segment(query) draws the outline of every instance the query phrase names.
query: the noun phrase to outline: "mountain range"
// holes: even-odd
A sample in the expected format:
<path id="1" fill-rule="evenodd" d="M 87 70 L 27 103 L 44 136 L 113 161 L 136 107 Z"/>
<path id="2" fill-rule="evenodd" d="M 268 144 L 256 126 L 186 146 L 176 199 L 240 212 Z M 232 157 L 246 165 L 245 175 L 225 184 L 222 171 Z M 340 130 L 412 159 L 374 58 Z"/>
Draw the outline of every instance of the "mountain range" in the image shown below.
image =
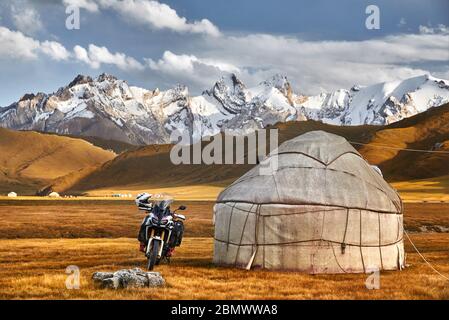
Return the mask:
<path id="1" fill-rule="evenodd" d="M 15 191 L 21 194 L 35 194 L 38 190 L 44 195 L 54 191 L 71 194 L 108 195 L 118 192 L 134 193 L 146 190 L 168 189 L 183 195 L 202 197 L 209 193 L 210 199 L 214 198 L 214 194 L 252 168 L 252 164 L 234 165 L 174 165 L 170 159 L 171 144 L 157 144 L 139 147 L 120 142 L 89 137 L 78 138 L 30 131 L 18 131 L 0 128 L 0 193 Z M 369 163 L 379 166 L 388 182 L 399 183 L 408 180 L 406 187 L 421 196 L 427 189 L 431 199 L 447 193 L 449 189 L 449 169 L 447 162 L 449 151 L 449 103 L 388 125 L 336 126 L 313 120 L 282 122 L 268 128 L 278 128 L 280 143 L 312 130 L 322 130 L 343 136 L 351 142 Z M 120 150 L 118 155 L 108 149 Z M 421 153 L 402 149 L 422 150 Z M 202 142 L 204 146 L 209 142 Z"/>
<path id="2" fill-rule="evenodd" d="M 95 78 L 79 75 L 69 84 L 50 94 L 41 93 L 24 95 L 20 100 L 8 106 L 0 108 L 0 127 L 18 130 L 32 130 L 63 135 L 86 136 L 102 139 L 119 141 L 135 145 L 164 144 L 172 142 L 171 135 L 177 131 L 187 133 L 190 141 L 194 142 L 205 136 L 212 136 L 224 131 L 240 135 L 278 123 L 294 121 L 313 120 L 329 124 L 350 126 L 359 125 L 387 125 L 420 113 L 449 101 L 449 81 L 435 78 L 429 75 L 423 75 L 399 81 L 388 82 L 367 86 L 356 86 L 314 96 L 306 96 L 294 92 L 286 76 L 276 75 L 254 87 L 247 87 L 234 73 L 222 78 L 199 96 L 191 96 L 187 86 L 179 85 L 166 91 L 150 90 L 128 85 L 126 81 L 107 74 L 102 74 Z"/>
<path id="3" fill-rule="evenodd" d="M 427 185 L 418 192 L 425 192 L 427 188 L 432 193 L 446 193 L 449 187 L 449 168 L 447 164 L 449 152 L 449 103 L 437 108 L 432 108 L 422 113 L 386 126 L 363 125 L 359 126 L 337 126 L 315 121 L 294 121 L 286 123 L 280 123 L 275 126 L 279 131 L 279 142 L 281 143 L 309 131 L 322 130 L 343 136 L 352 143 L 369 163 L 379 166 L 384 176 L 389 182 L 426 180 Z M 174 165 L 170 160 L 171 145 L 151 145 L 124 152 L 93 170 L 82 170 L 58 179 L 42 190 L 42 195 L 52 191 L 74 194 L 106 195 L 117 191 L 134 193 L 146 190 L 184 188 L 182 192 L 193 190 L 198 187 L 203 192 L 209 188 L 219 189 L 227 186 L 254 166 L 250 164 Z M 404 149 L 418 149 L 425 152 L 415 152 Z M 424 151 L 437 151 L 428 154 Z M 208 142 L 202 142 L 204 147 Z"/>

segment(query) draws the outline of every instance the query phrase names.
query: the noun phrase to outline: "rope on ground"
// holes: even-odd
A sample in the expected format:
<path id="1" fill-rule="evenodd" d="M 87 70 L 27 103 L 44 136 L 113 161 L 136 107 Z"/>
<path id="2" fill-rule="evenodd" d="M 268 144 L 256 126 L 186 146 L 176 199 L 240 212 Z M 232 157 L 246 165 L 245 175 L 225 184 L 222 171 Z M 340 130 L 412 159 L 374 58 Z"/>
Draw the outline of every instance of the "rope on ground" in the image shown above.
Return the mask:
<path id="1" fill-rule="evenodd" d="M 449 277 L 446 276 L 437 270 L 420 252 L 410 238 L 408 234 L 405 230 L 403 230 L 406 236 L 411 244 L 415 250 L 428 266 L 436 273 L 446 280 L 449 281 Z"/>
<path id="2" fill-rule="evenodd" d="M 385 145 L 375 144 L 362 143 L 360 142 L 348 141 L 349 143 L 357 145 L 364 145 L 370 147 L 376 147 L 390 149 L 406 151 L 414 152 L 433 153 L 445 154 L 449 154 L 449 151 L 428 150 L 418 149 L 403 148 L 393 147 Z"/>

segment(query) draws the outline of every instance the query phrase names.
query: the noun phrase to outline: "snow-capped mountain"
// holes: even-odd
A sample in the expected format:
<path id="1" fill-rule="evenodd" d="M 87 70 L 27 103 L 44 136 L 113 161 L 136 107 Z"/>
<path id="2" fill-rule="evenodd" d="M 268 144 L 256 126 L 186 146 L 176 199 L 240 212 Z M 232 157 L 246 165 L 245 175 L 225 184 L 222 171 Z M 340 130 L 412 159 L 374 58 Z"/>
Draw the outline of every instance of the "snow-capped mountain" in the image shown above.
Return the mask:
<path id="1" fill-rule="evenodd" d="M 449 101 L 449 81 L 438 79 L 427 75 L 423 75 L 400 81 L 386 82 L 364 87 L 358 86 L 354 86 L 349 90 L 338 90 L 334 92 L 306 98 L 301 104 L 302 109 L 308 119 L 320 120 L 329 124 L 344 125 L 358 125 L 367 124 L 386 125 L 414 115 L 435 106 L 439 106 Z"/>
<path id="2" fill-rule="evenodd" d="M 92 136 L 123 141 L 135 144 L 170 143 L 170 134 L 174 131 L 185 132 L 196 139 L 202 136 L 214 135 L 227 128 L 242 133 L 282 121 L 292 120 L 296 119 L 296 109 L 288 99 L 290 88 L 285 77 L 276 76 L 249 91 L 236 76 L 221 79 L 211 89 L 196 97 L 191 97 L 186 86 L 178 86 L 167 91 L 151 90 L 130 86 L 125 82 L 105 73 L 94 79 L 86 76 L 79 75 L 68 85 L 49 95 L 42 93 L 25 95 L 17 102 L 5 108 L 0 108 L 0 126 L 20 130 L 37 130 L 56 133 Z"/>
<path id="3" fill-rule="evenodd" d="M 35 130 L 65 134 L 93 136 L 139 144 L 168 143 L 172 132 L 177 131 L 186 133 L 195 140 L 203 136 L 210 136 L 226 129 L 236 134 L 242 134 L 280 122 L 311 119 L 339 125 L 386 124 L 397 121 L 449 101 L 449 81 L 437 79 L 430 76 L 422 76 L 395 82 L 383 83 L 365 87 L 355 86 L 349 90 L 341 90 L 309 97 L 295 94 L 285 76 L 276 75 L 254 87 L 248 88 L 234 75 L 224 77 L 199 96 L 190 96 L 187 86 L 179 86 L 165 91 L 144 89 L 128 85 L 126 81 L 120 80 L 110 75 L 103 74 L 94 79 L 87 76 L 78 75 L 69 85 L 51 94 L 26 94 L 17 102 L 7 107 L 0 108 L 0 126 L 20 130 Z"/>

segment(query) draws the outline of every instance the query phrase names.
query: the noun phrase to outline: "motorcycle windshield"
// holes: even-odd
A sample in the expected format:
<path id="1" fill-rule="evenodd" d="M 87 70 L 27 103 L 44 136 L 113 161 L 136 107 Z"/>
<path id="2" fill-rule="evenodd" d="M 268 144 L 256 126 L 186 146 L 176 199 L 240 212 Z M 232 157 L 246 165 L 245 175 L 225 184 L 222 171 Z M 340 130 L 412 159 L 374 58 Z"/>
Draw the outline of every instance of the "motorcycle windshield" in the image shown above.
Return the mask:
<path id="1" fill-rule="evenodd" d="M 165 194 L 156 194 L 158 195 L 154 195 L 152 199 L 149 201 L 153 202 L 154 205 L 159 207 L 162 210 L 166 210 L 174 200 L 173 197 L 170 196 Z"/>
<path id="2" fill-rule="evenodd" d="M 160 195 L 156 195 L 150 200 L 153 204 L 153 206 L 152 213 L 160 219 L 164 216 L 169 214 L 169 210 L 167 210 L 169 207 L 171 203 L 173 203 L 174 199 L 170 196 L 163 194 L 164 195 L 158 194 Z"/>
<path id="3" fill-rule="evenodd" d="M 167 199 L 162 201 L 161 201 L 159 205 L 159 206 L 162 210 L 166 210 L 170 205 L 173 201 L 173 199 Z"/>

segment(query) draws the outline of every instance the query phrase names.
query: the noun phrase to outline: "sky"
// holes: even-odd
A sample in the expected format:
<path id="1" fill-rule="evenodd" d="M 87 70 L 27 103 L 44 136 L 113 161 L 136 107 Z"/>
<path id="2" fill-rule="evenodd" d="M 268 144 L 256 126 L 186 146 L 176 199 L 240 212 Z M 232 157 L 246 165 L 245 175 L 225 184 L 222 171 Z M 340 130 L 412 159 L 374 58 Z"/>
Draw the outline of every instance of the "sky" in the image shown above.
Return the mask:
<path id="1" fill-rule="evenodd" d="M 41 92 L 50 93 L 67 84 L 78 74 L 96 76 L 104 72 L 112 74 L 130 84 L 150 89 L 159 88 L 164 90 L 179 84 L 187 85 L 191 94 L 196 95 L 209 88 L 221 77 L 234 72 L 247 86 L 253 86 L 279 73 L 287 76 L 295 92 L 308 95 L 361 85 L 403 79 L 428 73 L 438 78 L 449 79 L 449 0 L 398 0 L 394 1 L 332 0 L 301 1 L 295 0 L 167 0 L 161 1 L 137 0 L 2 0 L 0 4 L 0 106 L 8 106 L 26 93 Z M 73 12 L 79 11 L 79 28 L 67 27 L 66 21 L 73 22 Z M 378 17 L 378 28 L 368 29 L 365 21 L 374 22 L 373 17 Z M 374 12 L 370 5 L 375 5 L 379 12 Z"/>

